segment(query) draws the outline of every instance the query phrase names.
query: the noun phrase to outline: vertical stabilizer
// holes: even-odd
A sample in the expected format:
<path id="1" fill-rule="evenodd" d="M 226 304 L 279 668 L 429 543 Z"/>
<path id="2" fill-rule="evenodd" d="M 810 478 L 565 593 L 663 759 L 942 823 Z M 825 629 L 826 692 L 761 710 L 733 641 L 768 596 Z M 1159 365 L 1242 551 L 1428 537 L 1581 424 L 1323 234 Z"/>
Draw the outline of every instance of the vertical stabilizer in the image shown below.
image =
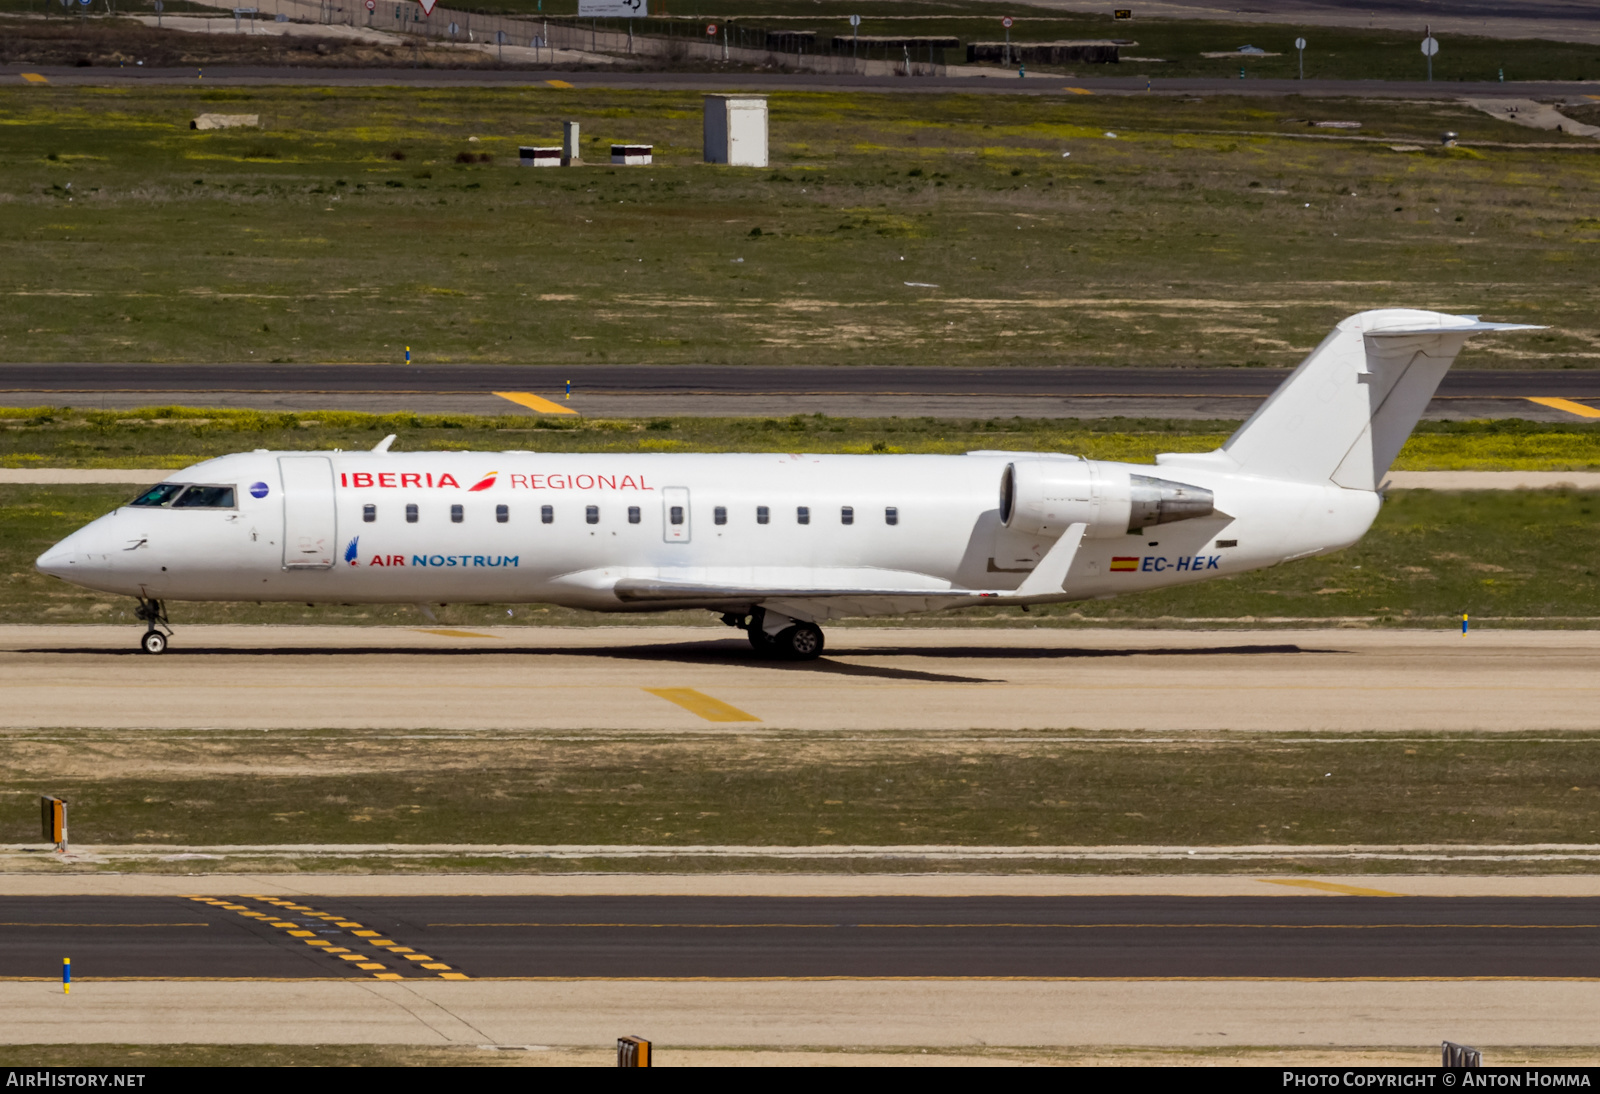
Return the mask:
<path id="1" fill-rule="evenodd" d="M 1477 332 L 1539 328 L 1524 325 L 1483 323 L 1475 317 L 1405 309 L 1365 311 L 1342 321 L 1222 448 L 1244 473 L 1308 483 L 1329 483 L 1357 490 L 1375 490 L 1468 337 Z"/>

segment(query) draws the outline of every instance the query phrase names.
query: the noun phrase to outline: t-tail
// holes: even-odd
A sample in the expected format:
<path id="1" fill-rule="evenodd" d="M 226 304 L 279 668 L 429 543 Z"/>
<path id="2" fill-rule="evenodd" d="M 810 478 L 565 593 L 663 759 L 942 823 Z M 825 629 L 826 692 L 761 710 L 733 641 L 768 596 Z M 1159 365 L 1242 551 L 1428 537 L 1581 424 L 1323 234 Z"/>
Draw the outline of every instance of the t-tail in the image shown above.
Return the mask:
<path id="1" fill-rule="evenodd" d="M 1541 329 L 1530 325 L 1481 322 L 1477 317 L 1407 309 L 1366 310 L 1342 321 L 1220 449 L 1242 473 L 1266 478 L 1333 485 L 1356 490 L 1376 490 L 1467 339 L 1477 332 Z"/>

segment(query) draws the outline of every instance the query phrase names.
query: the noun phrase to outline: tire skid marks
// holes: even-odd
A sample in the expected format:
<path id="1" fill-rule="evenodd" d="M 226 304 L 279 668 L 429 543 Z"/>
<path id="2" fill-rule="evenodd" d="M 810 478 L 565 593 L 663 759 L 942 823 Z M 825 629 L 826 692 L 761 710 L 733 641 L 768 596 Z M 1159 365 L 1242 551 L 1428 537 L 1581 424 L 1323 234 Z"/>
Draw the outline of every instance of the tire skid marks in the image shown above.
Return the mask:
<path id="1" fill-rule="evenodd" d="M 319 910 L 308 905 L 272 896 L 244 895 L 232 899 L 192 895 L 185 899 L 209 905 L 270 926 L 330 957 L 349 963 L 351 968 L 371 974 L 376 980 L 401 980 L 417 970 L 424 970 L 440 979 L 466 981 L 469 977 L 427 954 L 419 953 L 348 917 Z M 348 945 L 339 945 L 318 935 L 329 933 L 328 926 L 348 933 Z M 243 900 L 269 906 L 266 911 L 238 902 Z M 320 921 L 321 930 L 307 929 L 307 920 Z M 367 947 L 377 953 L 363 952 L 362 947 Z"/>

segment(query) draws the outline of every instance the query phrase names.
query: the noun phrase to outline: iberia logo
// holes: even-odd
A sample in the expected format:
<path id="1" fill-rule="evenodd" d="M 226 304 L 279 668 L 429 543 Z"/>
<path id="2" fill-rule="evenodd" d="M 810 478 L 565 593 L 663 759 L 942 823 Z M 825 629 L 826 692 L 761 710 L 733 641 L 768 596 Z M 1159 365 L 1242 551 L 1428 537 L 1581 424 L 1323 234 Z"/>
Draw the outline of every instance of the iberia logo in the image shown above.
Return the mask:
<path id="1" fill-rule="evenodd" d="M 358 566 L 358 550 L 359 536 L 352 538 L 347 546 L 344 553 L 344 560 L 351 566 Z"/>
<path id="2" fill-rule="evenodd" d="M 493 470 L 481 480 L 471 487 L 468 492 L 476 492 L 488 489 L 495 483 L 498 472 Z"/>

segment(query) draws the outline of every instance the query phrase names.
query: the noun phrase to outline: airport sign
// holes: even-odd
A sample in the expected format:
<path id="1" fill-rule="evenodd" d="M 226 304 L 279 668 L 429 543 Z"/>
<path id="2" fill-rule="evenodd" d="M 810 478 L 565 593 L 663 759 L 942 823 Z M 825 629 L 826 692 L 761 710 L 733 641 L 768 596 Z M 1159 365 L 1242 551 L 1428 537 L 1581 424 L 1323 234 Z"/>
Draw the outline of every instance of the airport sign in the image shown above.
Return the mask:
<path id="1" fill-rule="evenodd" d="M 579 0 L 579 16 L 586 18 L 642 18 L 648 16 L 648 0 Z"/>

